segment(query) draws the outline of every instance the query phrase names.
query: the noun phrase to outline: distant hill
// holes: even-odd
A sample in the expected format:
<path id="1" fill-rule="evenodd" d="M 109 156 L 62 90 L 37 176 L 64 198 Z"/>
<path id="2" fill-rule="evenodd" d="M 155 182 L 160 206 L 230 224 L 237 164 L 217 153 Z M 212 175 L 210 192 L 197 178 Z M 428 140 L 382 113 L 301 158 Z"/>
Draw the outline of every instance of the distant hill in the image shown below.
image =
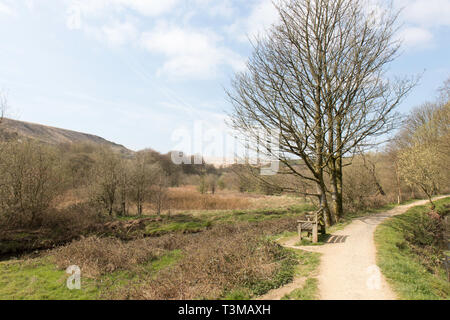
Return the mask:
<path id="1" fill-rule="evenodd" d="M 87 143 L 111 147 L 113 149 L 123 154 L 129 154 L 133 152 L 123 146 L 94 135 L 63 129 L 28 122 L 20 121 L 4 118 L 0 125 L 0 140 L 13 139 L 27 138 L 36 140 L 53 145 L 67 143 Z"/>

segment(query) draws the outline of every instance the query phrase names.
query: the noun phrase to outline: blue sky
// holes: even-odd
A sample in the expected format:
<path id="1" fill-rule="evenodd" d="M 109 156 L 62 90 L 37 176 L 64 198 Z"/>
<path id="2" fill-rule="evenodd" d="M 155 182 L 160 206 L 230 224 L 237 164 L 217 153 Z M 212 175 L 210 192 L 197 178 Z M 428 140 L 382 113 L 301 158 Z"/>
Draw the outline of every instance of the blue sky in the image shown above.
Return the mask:
<path id="1" fill-rule="evenodd" d="M 0 89 L 7 93 L 10 106 L 10 116 L 22 120 L 95 134 L 135 150 L 149 147 L 164 153 L 177 147 L 177 132 L 191 132 L 201 119 L 204 126 L 215 129 L 224 128 L 225 111 L 229 109 L 224 92 L 234 72 L 243 70 L 247 58 L 251 52 L 247 37 L 254 35 L 276 20 L 276 14 L 270 0 L 0 0 Z M 411 108 L 435 97 L 437 88 L 450 76 L 450 0 L 394 0 L 395 7 L 405 7 L 400 17 L 402 26 L 398 36 L 404 40 L 403 54 L 391 67 L 391 74 L 405 75 L 425 72 L 420 84 L 401 107 L 401 111 L 406 113 Z"/>

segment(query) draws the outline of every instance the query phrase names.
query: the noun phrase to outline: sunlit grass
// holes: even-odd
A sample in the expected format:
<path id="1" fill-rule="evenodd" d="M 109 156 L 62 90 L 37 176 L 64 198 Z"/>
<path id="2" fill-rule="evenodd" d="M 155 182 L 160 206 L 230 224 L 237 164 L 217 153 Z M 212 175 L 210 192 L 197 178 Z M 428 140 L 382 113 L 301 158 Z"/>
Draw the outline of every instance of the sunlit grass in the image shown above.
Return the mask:
<path id="1" fill-rule="evenodd" d="M 443 270 L 437 274 L 430 273 L 421 263 L 417 256 L 408 245 L 405 239 L 408 230 L 415 228 L 419 217 L 430 209 L 428 206 L 420 206 L 409 209 L 405 214 L 394 217 L 386 221 L 379 226 L 375 233 L 375 240 L 377 247 L 377 262 L 383 273 L 393 288 L 401 299 L 421 300 L 450 299 L 450 283 L 448 282 L 446 272 Z M 436 202 L 438 208 L 450 203 L 450 197 Z"/>

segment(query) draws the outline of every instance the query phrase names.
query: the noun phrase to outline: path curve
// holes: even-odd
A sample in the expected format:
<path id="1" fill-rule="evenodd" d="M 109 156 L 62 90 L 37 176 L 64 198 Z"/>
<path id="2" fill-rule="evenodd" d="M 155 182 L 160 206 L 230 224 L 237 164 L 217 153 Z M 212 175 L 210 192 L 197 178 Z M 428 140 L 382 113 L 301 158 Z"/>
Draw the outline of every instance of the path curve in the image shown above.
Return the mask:
<path id="1" fill-rule="evenodd" d="M 293 246 L 297 239 L 289 241 L 285 245 L 292 248 L 322 253 L 318 276 L 320 300 L 393 300 L 397 298 L 376 265 L 376 249 L 374 241 L 374 234 L 376 227 L 386 219 L 406 212 L 409 208 L 427 203 L 429 201 L 423 200 L 406 205 L 398 206 L 388 211 L 356 219 L 343 229 L 334 233 L 332 237 L 338 243 L 327 243 L 322 246 Z M 436 197 L 437 200 L 448 196 Z"/>

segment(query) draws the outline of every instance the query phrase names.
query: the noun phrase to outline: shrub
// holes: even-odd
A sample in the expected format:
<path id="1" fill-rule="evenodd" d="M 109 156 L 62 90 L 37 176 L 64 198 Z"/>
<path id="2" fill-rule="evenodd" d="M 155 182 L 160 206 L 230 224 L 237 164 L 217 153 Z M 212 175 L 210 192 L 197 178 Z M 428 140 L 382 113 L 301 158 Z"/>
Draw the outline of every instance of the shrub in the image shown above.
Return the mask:
<path id="1" fill-rule="evenodd" d="M 445 233 L 445 226 L 441 215 L 433 211 L 431 213 L 425 214 L 418 214 L 414 226 L 405 236 L 405 240 L 409 243 L 411 248 L 417 255 L 424 266 L 431 272 L 436 273 L 442 265 L 444 260 L 444 252 L 446 244 Z M 448 208 L 446 211 L 440 214 L 447 214 Z"/>
<path id="2" fill-rule="evenodd" d="M 35 225 L 39 226 L 42 222 L 42 216 L 51 205 L 53 200 L 62 193 L 63 189 L 60 161 L 54 148 L 42 145 L 35 142 L 25 141 L 27 142 L 11 142 L 3 144 L 0 156 L 0 214 L 7 224 L 23 226 Z"/>
<path id="3" fill-rule="evenodd" d="M 255 294 L 262 294 L 273 288 L 278 287 L 292 280 L 294 266 L 297 262 L 293 256 L 283 248 L 273 242 L 265 240 L 265 236 L 295 229 L 294 219 L 281 219 L 255 223 L 242 223 L 238 225 L 220 225 L 198 234 L 184 235 L 184 239 L 190 239 L 186 244 L 182 245 L 185 255 L 179 263 L 167 269 L 161 270 L 157 276 L 146 280 L 138 285 L 131 285 L 120 293 L 114 298 L 151 299 L 216 299 L 224 296 L 230 291 L 244 287 L 249 289 Z"/>
<path id="4" fill-rule="evenodd" d="M 59 268 L 64 269 L 71 265 L 76 265 L 80 267 L 86 277 L 94 277 L 116 271 L 122 269 L 133 269 L 138 265 L 154 259 L 162 254 L 163 250 L 148 246 L 145 240 L 137 240 L 126 243 L 114 238 L 106 238 L 91 237 L 76 241 L 64 247 L 57 249 L 54 253 L 55 262 Z"/>

